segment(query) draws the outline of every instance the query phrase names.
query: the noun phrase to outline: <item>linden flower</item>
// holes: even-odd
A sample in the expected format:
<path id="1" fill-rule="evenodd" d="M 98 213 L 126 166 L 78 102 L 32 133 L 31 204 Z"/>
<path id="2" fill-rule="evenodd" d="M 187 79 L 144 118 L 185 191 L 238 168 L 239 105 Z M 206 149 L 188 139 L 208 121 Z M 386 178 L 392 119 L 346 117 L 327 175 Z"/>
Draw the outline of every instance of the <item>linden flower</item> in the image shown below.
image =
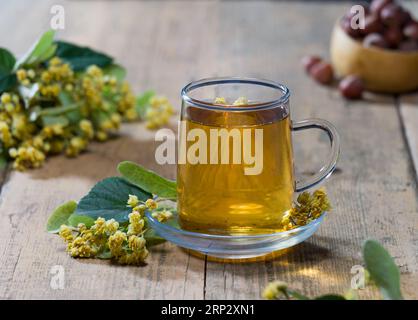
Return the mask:
<path id="1" fill-rule="evenodd" d="M 72 257 L 88 258 L 94 256 L 96 252 L 83 237 L 77 236 L 73 241 L 69 243 L 67 247 L 67 251 L 69 252 Z"/>
<path id="2" fill-rule="evenodd" d="M 223 97 L 216 97 L 214 101 L 214 104 L 226 105 L 227 103 L 226 99 Z"/>
<path id="3" fill-rule="evenodd" d="M 234 101 L 233 105 L 236 106 L 248 105 L 248 99 L 245 97 L 240 97 Z"/>
<path id="4" fill-rule="evenodd" d="M 72 231 L 69 227 L 65 225 L 61 225 L 59 232 L 59 236 L 66 242 L 70 242 L 74 239 Z"/>
<path id="5" fill-rule="evenodd" d="M 70 139 L 70 142 L 65 152 L 68 157 L 74 157 L 76 156 L 87 147 L 87 141 L 80 137 L 74 137 Z"/>
<path id="6" fill-rule="evenodd" d="M 77 226 L 78 231 L 81 233 L 82 233 L 87 230 L 87 228 L 85 224 L 83 223 L 79 223 Z"/>
<path id="7" fill-rule="evenodd" d="M 145 261 L 149 254 L 148 250 L 145 248 L 139 252 L 127 253 L 119 257 L 118 262 L 118 263 L 126 265 L 137 265 L 142 263 Z"/>
<path id="8" fill-rule="evenodd" d="M 141 216 L 140 212 L 136 211 L 132 211 L 128 216 L 130 225 L 131 224 L 135 224 L 139 223 L 142 219 L 142 214 Z"/>
<path id="9" fill-rule="evenodd" d="M 27 76 L 32 79 L 35 78 L 36 74 L 34 70 L 33 69 L 29 69 L 28 71 L 27 69 Z"/>
<path id="10" fill-rule="evenodd" d="M 142 236 L 131 235 L 129 238 L 128 243 L 129 248 L 134 252 L 139 252 L 145 247 L 146 241 Z"/>
<path id="11" fill-rule="evenodd" d="M 136 120 L 139 116 L 136 111 L 136 98 L 127 82 L 121 82 L 115 77 L 104 74 L 103 70 L 97 66 L 93 65 L 88 68 L 85 73 L 76 76 L 70 65 L 57 57 L 53 57 L 47 63 L 38 65 L 34 68 L 21 68 L 15 72 L 20 85 L 28 86 L 33 83 L 38 84 L 38 94 L 31 98 L 30 107 L 26 108 L 21 104 L 22 98 L 17 94 L 9 92 L 3 92 L 0 96 L 0 145 L 4 148 L 3 152 L 10 155 L 14 160 L 13 168 L 20 170 L 41 167 L 47 155 L 65 152 L 67 156 L 74 157 L 87 148 L 90 140 L 106 141 L 112 133 L 120 127 L 122 120 Z M 61 106 L 61 94 L 78 105 L 81 118 L 78 122 L 74 121 L 74 113 L 70 112 L 61 116 L 69 120 L 50 125 L 43 119 L 36 119 L 40 109 Z M 157 127 L 167 122 L 174 109 L 165 97 L 156 97 L 150 102 L 152 110 L 145 119 L 148 127 Z"/>
<path id="12" fill-rule="evenodd" d="M 283 295 L 287 296 L 286 289 L 287 291 L 287 284 L 281 281 L 276 280 L 268 284 L 266 288 L 264 290 L 262 294 L 263 298 L 270 300 L 278 299 Z"/>
<path id="13" fill-rule="evenodd" d="M 49 62 L 49 65 L 52 66 L 56 66 L 62 63 L 61 59 L 57 57 L 53 57 Z"/>
<path id="14" fill-rule="evenodd" d="M 134 211 L 130 214 L 129 215 L 129 223 L 127 235 L 137 235 L 141 233 L 142 233 L 145 223 L 145 222 L 142 218 L 142 216 L 139 212 L 135 211 Z"/>
<path id="15" fill-rule="evenodd" d="M 308 192 L 304 192 L 299 195 L 298 196 L 297 200 L 299 204 L 305 205 L 309 203 L 311 200 L 311 196 Z"/>
<path id="16" fill-rule="evenodd" d="M 137 111 L 133 109 L 129 109 L 124 112 L 124 116 L 126 120 L 130 121 L 135 120 L 138 116 Z"/>
<path id="17" fill-rule="evenodd" d="M 156 219 L 160 222 L 164 222 L 170 219 L 173 215 L 171 211 L 166 210 L 162 210 L 162 211 L 153 212 L 152 215 L 152 217 Z"/>
<path id="18" fill-rule="evenodd" d="M 10 157 L 14 158 L 17 157 L 18 153 L 16 148 L 11 148 L 10 147 L 9 152 Z"/>
<path id="19" fill-rule="evenodd" d="M 91 229 L 92 229 L 95 235 L 100 235 L 105 233 L 106 231 L 106 222 L 104 218 L 99 217 L 95 222 Z"/>
<path id="20" fill-rule="evenodd" d="M 91 246 L 87 245 L 83 245 L 78 248 L 78 256 L 82 258 L 87 258 L 95 255 L 95 251 Z"/>
<path id="21" fill-rule="evenodd" d="M 94 136 L 94 132 L 93 125 L 91 121 L 86 119 L 84 119 L 80 121 L 79 126 L 81 130 L 86 136 L 88 139 L 92 139 Z"/>
<path id="22" fill-rule="evenodd" d="M 64 89 L 69 92 L 73 91 L 74 87 L 71 83 L 69 83 L 65 85 Z"/>
<path id="23" fill-rule="evenodd" d="M 113 234 L 117 231 L 119 227 L 119 223 L 113 219 L 109 219 L 111 220 L 107 220 L 106 223 L 105 228 L 108 233 L 109 234 Z"/>
<path id="24" fill-rule="evenodd" d="M 92 230 L 91 229 L 87 229 L 80 232 L 81 236 L 85 241 L 88 241 L 92 243 L 96 242 L 97 239 L 96 238 L 94 235 Z"/>
<path id="25" fill-rule="evenodd" d="M 148 199 L 147 201 L 146 199 L 145 205 L 148 209 L 152 210 L 157 209 L 158 205 L 156 201 L 152 199 Z"/>
<path id="26" fill-rule="evenodd" d="M 137 206 L 139 204 L 139 200 L 137 196 L 135 195 L 133 195 L 129 194 L 129 197 L 127 203 L 128 206 L 133 208 Z"/>
<path id="27" fill-rule="evenodd" d="M 102 131 L 97 131 L 96 133 L 96 137 L 98 141 L 106 141 L 108 138 L 108 134 L 106 132 Z"/>
<path id="28" fill-rule="evenodd" d="M 114 127 L 114 125 L 111 120 L 106 120 L 102 122 L 101 121 L 100 126 L 99 124 L 100 129 L 104 130 L 104 131 L 113 129 Z"/>
<path id="29" fill-rule="evenodd" d="M 114 128 L 119 128 L 122 120 L 121 116 L 117 113 L 115 113 L 111 115 L 110 119 L 113 124 Z"/>
<path id="30" fill-rule="evenodd" d="M 35 82 L 38 86 L 38 94 L 31 98 L 30 108 L 23 108 L 19 94 L 4 92 L 0 95 L 0 143 L 5 154 L 9 154 L 14 160 L 13 168 L 20 170 L 24 170 L 28 168 L 36 168 L 42 165 L 47 155 L 65 152 L 67 156 L 74 157 L 87 148 L 88 143 L 94 138 L 99 141 L 108 141 L 109 134 L 118 129 L 123 119 L 135 120 L 139 118 L 136 112 L 136 98 L 127 82 L 120 83 L 116 77 L 107 75 L 97 66 L 92 65 L 81 75 L 76 76 L 70 65 L 57 57 L 53 57 L 45 64 L 41 64 L 32 69 L 26 68 L 20 68 L 16 73 L 20 85 L 27 86 Z M 74 123 L 73 112 L 61 116 L 69 120 L 67 124 L 58 123 L 49 125 L 44 121 L 35 121 L 39 109 L 57 107 L 61 102 L 61 92 L 79 106 L 80 121 Z M 165 123 L 172 111 L 172 107 L 166 98 L 157 97 L 152 103 L 155 114 L 146 119 L 153 126 L 158 126 Z"/>
<path id="31" fill-rule="evenodd" d="M 147 109 L 145 115 L 145 120 L 147 121 L 146 126 L 150 129 L 154 129 L 160 127 L 168 122 L 170 117 L 174 112 L 173 106 L 171 105 L 166 97 L 155 96 L 150 99 L 150 108 Z"/>
<path id="32" fill-rule="evenodd" d="M 127 235 L 137 235 L 142 234 L 144 226 L 144 220 L 141 220 L 140 223 L 136 224 L 130 224 L 128 227 Z"/>
<path id="33" fill-rule="evenodd" d="M 6 104 L 11 102 L 11 95 L 8 93 L 6 92 L 2 94 L 1 97 L 1 102 L 2 104 Z"/>
<path id="34" fill-rule="evenodd" d="M 122 248 L 123 243 L 127 240 L 127 234 L 119 230 L 109 237 L 108 241 L 108 245 L 111 252 L 114 257 L 117 257 L 121 255 L 123 250 L 123 246 Z"/>
<path id="35" fill-rule="evenodd" d="M 138 212 L 142 217 L 144 213 L 147 208 L 144 204 L 142 204 L 135 206 L 133 209 L 133 211 Z"/>
<path id="36" fill-rule="evenodd" d="M 19 69 L 18 71 L 17 69 L 16 75 L 18 80 L 21 82 L 26 79 L 27 73 L 26 74 L 26 70 L 23 69 Z"/>
<path id="37" fill-rule="evenodd" d="M 88 67 L 86 71 L 87 74 L 93 77 L 101 77 L 103 74 L 102 70 L 97 66 L 96 65 L 92 65 Z"/>
<path id="38" fill-rule="evenodd" d="M 42 151 L 30 146 L 26 147 L 19 147 L 15 153 L 14 150 L 11 154 L 15 156 L 15 160 L 12 167 L 21 171 L 25 170 L 27 168 L 37 168 L 41 166 L 45 159 L 45 155 Z"/>
<path id="39" fill-rule="evenodd" d="M 301 226 L 305 225 L 320 217 L 323 213 L 330 210 L 331 206 L 328 198 L 324 189 L 320 189 L 315 191 L 312 195 L 307 192 L 303 192 L 298 196 L 296 205 L 286 214 L 282 217 L 282 226 L 284 230 L 289 230 Z"/>

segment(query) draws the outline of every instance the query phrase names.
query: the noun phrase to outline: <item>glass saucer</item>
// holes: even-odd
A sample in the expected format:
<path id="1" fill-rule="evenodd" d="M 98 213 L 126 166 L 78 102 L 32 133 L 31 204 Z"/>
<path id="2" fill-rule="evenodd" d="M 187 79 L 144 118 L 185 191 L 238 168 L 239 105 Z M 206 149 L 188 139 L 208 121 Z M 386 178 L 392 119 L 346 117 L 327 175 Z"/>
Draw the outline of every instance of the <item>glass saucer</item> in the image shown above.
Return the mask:
<path id="1" fill-rule="evenodd" d="M 162 223 L 154 219 L 148 211 L 146 214 L 148 221 L 153 229 L 163 238 L 183 248 L 193 250 L 209 256 L 226 259 L 242 259 L 262 256 L 278 250 L 286 249 L 302 242 L 311 236 L 318 228 L 326 215 L 325 212 L 322 216 L 308 224 L 288 231 L 267 234 L 247 235 L 217 235 L 193 232 L 182 230 L 175 221 L 179 219 L 175 212 L 170 224 L 166 223 Z"/>

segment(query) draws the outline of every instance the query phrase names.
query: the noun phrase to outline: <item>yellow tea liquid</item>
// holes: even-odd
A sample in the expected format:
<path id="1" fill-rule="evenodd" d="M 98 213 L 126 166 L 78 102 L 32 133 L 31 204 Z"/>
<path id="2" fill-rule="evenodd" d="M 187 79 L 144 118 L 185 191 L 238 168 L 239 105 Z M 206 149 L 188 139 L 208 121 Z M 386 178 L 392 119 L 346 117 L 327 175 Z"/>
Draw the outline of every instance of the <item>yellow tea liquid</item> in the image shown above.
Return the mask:
<path id="1" fill-rule="evenodd" d="M 182 228 L 191 231 L 216 234 L 231 234 L 235 235 L 265 233 L 274 232 L 278 230 L 282 216 L 291 208 L 294 189 L 292 148 L 291 137 L 291 123 L 288 115 L 282 109 L 245 112 L 231 112 L 211 111 L 190 107 L 183 117 L 186 129 L 180 131 L 180 139 L 184 139 L 183 135 L 193 129 L 202 129 L 208 137 L 207 154 L 210 155 L 209 143 L 210 129 L 216 129 L 225 128 L 229 130 L 236 128 L 241 132 L 245 129 L 263 129 L 263 171 L 257 175 L 244 175 L 244 168 L 249 166 L 242 162 L 238 164 L 232 164 L 232 138 L 229 142 L 229 148 L 231 157 L 230 164 L 191 164 L 187 162 L 183 164 L 178 164 L 177 181 L 178 185 L 178 210 Z M 253 154 L 255 149 L 254 133 L 252 133 L 251 148 Z M 187 149 L 194 142 L 186 142 Z"/>

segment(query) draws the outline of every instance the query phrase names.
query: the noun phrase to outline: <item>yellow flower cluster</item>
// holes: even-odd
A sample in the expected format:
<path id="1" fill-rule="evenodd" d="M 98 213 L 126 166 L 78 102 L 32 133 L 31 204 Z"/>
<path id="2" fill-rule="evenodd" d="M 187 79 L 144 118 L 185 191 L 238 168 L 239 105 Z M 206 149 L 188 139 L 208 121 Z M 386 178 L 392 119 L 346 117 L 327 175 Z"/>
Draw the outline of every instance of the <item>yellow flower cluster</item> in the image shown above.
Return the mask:
<path id="1" fill-rule="evenodd" d="M 108 74 L 95 65 L 89 66 L 84 73 L 76 74 L 69 65 L 57 57 L 53 57 L 46 66 L 39 65 L 30 69 L 19 69 L 16 73 L 19 85 L 25 87 L 27 91 L 32 92 L 29 99 L 21 93 L 5 92 L 0 96 L 0 155 L 14 159 L 13 168 L 20 170 L 40 167 L 48 155 L 64 152 L 69 157 L 74 157 L 86 149 L 91 140 L 105 141 L 118 130 L 122 121 L 139 119 L 135 108 L 136 100 L 128 83 L 119 81 L 116 77 Z M 149 129 L 165 124 L 173 112 L 172 107 L 166 98 L 155 97 L 151 100 L 145 116 Z"/>
<path id="2" fill-rule="evenodd" d="M 49 62 L 49 67 L 45 70 L 39 70 L 37 75 L 35 71 L 35 77 L 31 80 L 38 80 L 39 86 L 39 92 L 42 97 L 48 99 L 56 99 L 59 95 L 63 89 L 71 91 L 75 82 L 75 77 L 73 71 L 68 64 L 64 63 L 58 58 L 54 56 Z M 18 80 L 23 84 L 26 79 L 22 80 Z M 26 70 L 22 69 L 20 70 L 23 72 Z"/>
<path id="3" fill-rule="evenodd" d="M 284 282 L 277 280 L 269 283 L 264 290 L 262 294 L 263 299 L 271 300 L 278 299 L 282 296 L 286 296 L 287 294 L 287 284 Z"/>
<path id="4" fill-rule="evenodd" d="M 155 96 L 150 99 L 150 106 L 145 113 L 146 127 L 150 129 L 155 129 L 167 123 L 170 117 L 174 112 L 173 106 L 169 102 L 167 98 L 163 97 Z"/>
<path id="5" fill-rule="evenodd" d="M 157 211 L 152 213 L 152 217 L 156 219 L 160 222 L 165 222 L 170 219 L 171 219 L 173 215 L 171 211 L 165 209 L 161 211 Z"/>
<path id="6" fill-rule="evenodd" d="M 239 97 L 231 104 L 234 106 L 243 106 L 248 105 L 249 102 L 247 98 L 245 97 Z M 223 105 L 228 105 L 228 101 L 223 97 L 216 97 L 213 102 L 214 104 Z"/>
<path id="7" fill-rule="evenodd" d="M 305 225 L 320 217 L 325 212 L 331 210 L 331 205 L 325 190 L 322 188 L 315 191 L 311 194 L 308 192 L 304 192 L 299 195 L 296 203 L 292 209 L 283 217 L 282 222 L 283 231 L 294 229 L 294 228 Z M 269 300 L 279 299 L 283 298 L 288 299 L 294 298 L 303 299 L 307 298 L 294 291 L 289 289 L 286 283 L 278 280 L 269 283 L 265 288 L 262 294 L 262 298 Z M 353 298 L 351 291 L 346 294 L 346 299 Z"/>
<path id="8" fill-rule="evenodd" d="M 299 195 L 297 199 L 297 202 L 293 208 L 286 214 L 284 216 L 282 220 L 283 230 L 290 230 L 296 228 L 296 227 L 305 225 L 320 217 L 323 213 L 330 210 L 331 208 L 330 202 L 324 189 L 321 188 L 315 191 L 311 194 L 308 192 L 304 192 Z"/>
<path id="9" fill-rule="evenodd" d="M 27 70 L 23 69 L 19 69 L 18 71 L 17 69 L 16 76 L 17 78 L 20 83 L 25 86 L 30 86 L 31 83 L 35 77 L 35 71 L 32 69 Z"/>
<path id="10" fill-rule="evenodd" d="M 107 220 L 103 218 L 99 217 L 89 229 L 83 224 L 79 224 L 75 229 L 62 224 L 59 233 L 60 237 L 67 243 L 67 251 L 72 257 L 87 258 L 100 257 L 105 251 L 109 252 L 112 259 L 120 264 L 134 265 L 143 264 L 149 254 L 144 235 L 147 230 L 145 226 L 144 213 L 146 209 L 152 210 L 157 209 L 158 205 L 155 200 L 149 198 L 146 202 L 141 201 L 134 195 L 130 195 L 126 205 L 131 207 L 132 211 L 129 215 L 129 224 L 126 226 L 120 226 L 118 222 L 113 219 Z M 171 218 L 171 214 L 166 211 L 165 219 Z"/>

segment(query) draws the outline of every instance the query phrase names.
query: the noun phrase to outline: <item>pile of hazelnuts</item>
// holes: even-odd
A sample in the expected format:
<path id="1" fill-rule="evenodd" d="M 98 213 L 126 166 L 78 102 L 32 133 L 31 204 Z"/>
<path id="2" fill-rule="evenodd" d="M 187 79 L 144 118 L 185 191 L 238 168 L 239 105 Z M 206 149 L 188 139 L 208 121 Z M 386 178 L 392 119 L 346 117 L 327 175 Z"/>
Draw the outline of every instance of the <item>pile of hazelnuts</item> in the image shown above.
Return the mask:
<path id="1" fill-rule="evenodd" d="M 352 28 L 351 20 L 354 18 L 355 13 L 350 12 L 344 15 L 340 22 L 342 29 L 351 37 L 362 42 L 363 46 L 368 47 L 378 47 L 391 50 L 412 51 L 418 50 L 418 21 L 414 20 L 410 13 L 393 0 L 373 0 L 369 6 L 363 4 L 365 15 L 364 29 L 359 28 L 357 29 Z M 318 82 L 325 85 L 331 84 L 334 79 L 334 73 L 331 64 L 323 60 L 317 56 L 307 56 L 302 59 L 302 63 L 306 71 Z M 364 84 L 361 78 L 355 75 L 348 75 L 339 82 L 339 89 L 341 94 L 348 99 L 361 99 L 364 89 Z"/>
<path id="2" fill-rule="evenodd" d="M 418 22 L 411 16 L 410 12 L 393 0 L 374 0 L 369 7 L 363 5 L 365 13 L 364 28 L 353 28 L 351 22 L 355 15 L 355 13 L 348 12 L 341 20 L 341 27 L 349 36 L 362 42 L 364 47 L 371 47 L 373 46 L 393 50 L 410 51 L 414 51 L 418 50 Z"/>
<path id="3" fill-rule="evenodd" d="M 302 63 L 307 73 L 311 75 L 316 81 L 324 85 L 330 85 L 334 80 L 334 74 L 333 69 L 330 63 L 323 61 L 320 57 L 311 55 L 310 56 L 306 56 L 302 59 Z M 364 89 L 364 84 L 362 80 L 358 76 L 354 75 L 348 75 L 342 79 L 339 83 L 339 88 L 340 92 L 345 98 L 352 99 L 361 99 Z"/>

